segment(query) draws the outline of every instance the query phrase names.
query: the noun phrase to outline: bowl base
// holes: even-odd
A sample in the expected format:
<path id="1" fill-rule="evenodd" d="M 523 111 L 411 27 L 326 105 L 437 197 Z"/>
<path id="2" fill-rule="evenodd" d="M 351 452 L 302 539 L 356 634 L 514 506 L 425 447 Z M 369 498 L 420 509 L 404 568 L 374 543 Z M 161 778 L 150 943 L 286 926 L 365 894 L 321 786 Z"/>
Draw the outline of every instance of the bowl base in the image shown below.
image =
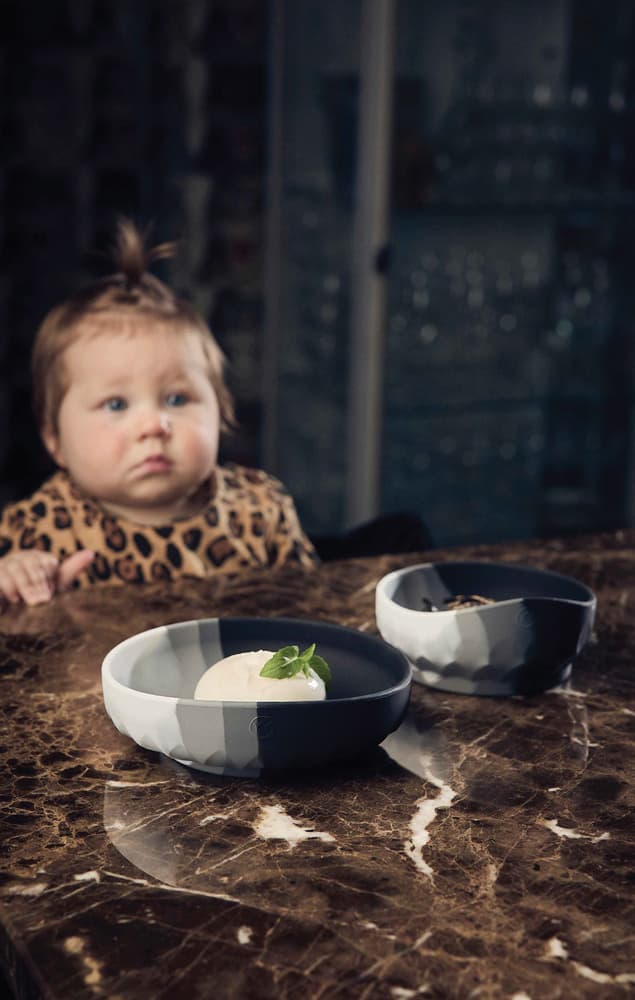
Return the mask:
<path id="1" fill-rule="evenodd" d="M 183 766 L 210 774 L 222 776 L 252 778 L 261 776 L 262 770 L 258 768 L 240 768 L 206 765 L 195 761 L 176 758 L 165 755 L 170 760 L 177 762 Z"/>
<path id="2" fill-rule="evenodd" d="M 558 687 L 570 679 L 572 671 L 572 662 L 567 663 L 554 672 L 547 684 L 542 682 L 534 688 L 523 689 L 519 676 L 512 678 L 506 682 L 502 679 L 474 680 L 464 676 L 448 676 L 433 670 L 420 667 L 410 661 L 412 668 L 412 676 L 413 682 L 432 689 L 456 694 L 489 697 L 507 697 L 539 694 L 543 691 Z"/>

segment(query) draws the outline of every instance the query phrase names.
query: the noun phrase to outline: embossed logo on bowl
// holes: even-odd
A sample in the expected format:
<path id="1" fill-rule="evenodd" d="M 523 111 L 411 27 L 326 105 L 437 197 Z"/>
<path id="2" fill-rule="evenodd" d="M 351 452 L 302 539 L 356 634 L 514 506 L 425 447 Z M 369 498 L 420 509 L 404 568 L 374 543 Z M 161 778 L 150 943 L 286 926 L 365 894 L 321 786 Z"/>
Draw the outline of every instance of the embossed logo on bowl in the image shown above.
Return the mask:
<path id="1" fill-rule="evenodd" d="M 523 601 L 516 611 L 516 626 L 518 630 L 533 632 L 535 626 L 534 617 L 531 612 L 524 603 Z"/>
<path id="2" fill-rule="evenodd" d="M 249 731 L 251 734 L 256 736 L 259 741 L 270 739 L 273 735 L 273 723 L 270 717 L 266 716 L 254 716 L 249 723 Z"/>

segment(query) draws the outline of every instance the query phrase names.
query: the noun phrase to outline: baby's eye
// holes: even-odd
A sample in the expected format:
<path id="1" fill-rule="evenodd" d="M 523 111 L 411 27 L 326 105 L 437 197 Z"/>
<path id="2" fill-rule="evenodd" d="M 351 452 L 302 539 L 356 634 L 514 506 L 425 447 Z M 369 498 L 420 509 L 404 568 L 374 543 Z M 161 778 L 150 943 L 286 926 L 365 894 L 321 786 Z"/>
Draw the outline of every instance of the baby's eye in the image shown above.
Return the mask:
<path id="1" fill-rule="evenodd" d="M 184 406 L 188 402 L 188 398 L 186 394 L 182 392 L 171 392 L 166 397 L 166 404 L 171 407 L 177 407 Z"/>
<path id="2" fill-rule="evenodd" d="M 112 412 L 117 412 L 126 409 L 127 405 L 126 400 L 122 397 L 113 397 L 104 401 L 103 408 Z"/>

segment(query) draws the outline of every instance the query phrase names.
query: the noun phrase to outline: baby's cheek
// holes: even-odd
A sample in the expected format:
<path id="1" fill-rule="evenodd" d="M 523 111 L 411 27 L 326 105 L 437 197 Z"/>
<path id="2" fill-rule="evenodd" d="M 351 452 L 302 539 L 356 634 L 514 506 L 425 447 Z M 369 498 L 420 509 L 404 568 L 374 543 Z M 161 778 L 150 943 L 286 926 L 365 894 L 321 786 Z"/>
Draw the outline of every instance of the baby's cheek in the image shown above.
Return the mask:
<path id="1" fill-rule="evenodd" d="M 112 429 L 98 425 L 92 431 L 90 438 L 90 451 L 92 461 L 97 462 L 104 459 L 106 456 L 113 457 L 121 453 L 124 446 L 121 434 Z"/>
<path id="2" fill-rule="evenodd" d="M 103 435 L 101 439 L 101 453 L 102 459 L 108 459 L 108 461 L 115 464 L 126 457 L 132 446 L 130 436 L 124 434 L 118 430 Z"/>
<path id="3" fill-rule="evenodd" d="M 192 450 L 198 457 L 202 461 L 210 461 L 215 465 L 218 448 L 219 437 L 218 432 L 205 428 L 201 429 L 196 437 L 196 441 L 192 443 Z"/>

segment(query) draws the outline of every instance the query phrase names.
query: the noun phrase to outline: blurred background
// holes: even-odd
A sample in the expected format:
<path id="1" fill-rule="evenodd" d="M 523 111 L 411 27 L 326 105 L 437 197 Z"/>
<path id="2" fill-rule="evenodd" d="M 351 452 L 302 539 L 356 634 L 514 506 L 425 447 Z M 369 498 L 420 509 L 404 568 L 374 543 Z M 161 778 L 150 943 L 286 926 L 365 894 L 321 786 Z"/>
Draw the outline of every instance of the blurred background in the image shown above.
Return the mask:
<path id="1" fill-rule="evenodd" d="M 420 514 L 438 545 L 562 535 L 634 524 L 633 390 L 635 161 L 635 6 L 628 0 L 480 0 L 102 0 L 1 0 L 0 16 L 0 505 L 29 493 L 51 469 L 32 426 L 28 359 L 35 331 L 46 311 L 88 279 L 109 270 L 107 253 L 118 214 L 153 224 L 156 240 L 183 238 L 179 256 L 158 272 L 203 311 L 228 356 L 241 430 L 224 444 L 224 457 L 265 467 L 287 482 L 309 532 L 329 535 L 376 514 L 407 510 Z M 368 423 L 351 398 L 365 403 L 365 366 L 377 363 L 380 378 Z M 389 101 L 388 131 L 374 147 L 363 127 Z M 367 217 L 381 219 L 381 240 L 360 256 Z M 359 193 L 376 171 L 384 153 L 385 181 L 367 199 Z M 360 441 L 372 487 L 360 489 Z M 363 311 L 380 284 L 368 325 Z"/>

